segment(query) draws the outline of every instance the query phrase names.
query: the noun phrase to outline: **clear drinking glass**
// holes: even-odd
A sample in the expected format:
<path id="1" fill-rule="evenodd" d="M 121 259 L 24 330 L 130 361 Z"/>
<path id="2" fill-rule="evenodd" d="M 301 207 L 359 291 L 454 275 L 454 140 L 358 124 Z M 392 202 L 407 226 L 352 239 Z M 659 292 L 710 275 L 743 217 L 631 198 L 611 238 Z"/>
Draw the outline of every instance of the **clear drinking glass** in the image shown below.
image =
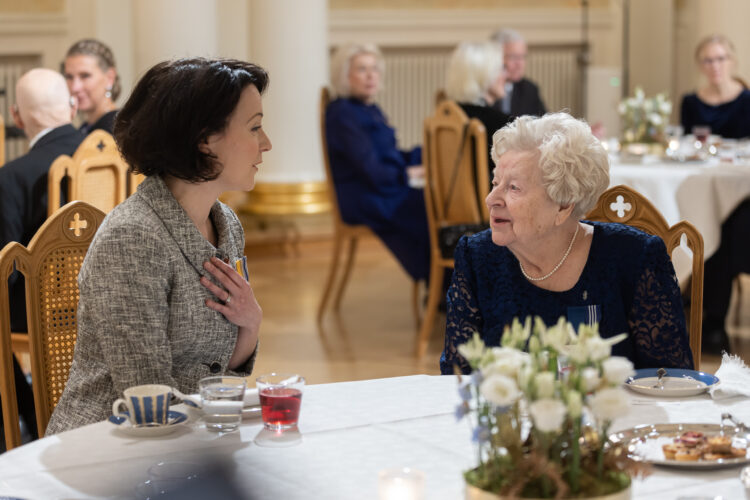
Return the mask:
<path id="1" fill-rule="evenodd" d="M 236 430 L 241 421 L 246 383 L 245 378 L 230 376 L 214 376 L 204 378 L 199 381 L 199 386 L 202 406 L 206 428 L 213 431 L 228 432 Z"/>
<path id="2" fill-rule="evenodd" d="M 302 394 L 305 382 L 304 378 L 297 374 L 281 373 L 272 373 L 259 376 L 256 380 L 261 405 L 262 419 L 267 430 L 280 431 L 296 427 L 299 417 Z"/>

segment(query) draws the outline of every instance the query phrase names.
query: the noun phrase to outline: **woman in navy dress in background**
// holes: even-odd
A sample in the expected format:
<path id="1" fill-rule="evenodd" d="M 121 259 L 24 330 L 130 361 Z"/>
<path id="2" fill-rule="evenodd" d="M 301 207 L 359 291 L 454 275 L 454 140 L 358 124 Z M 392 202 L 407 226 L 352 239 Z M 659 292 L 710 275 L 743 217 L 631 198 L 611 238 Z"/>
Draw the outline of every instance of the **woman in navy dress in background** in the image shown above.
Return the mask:
<path id="1" fill-rule="evenodd" d="M 733 74 L 736 58 L 734 47 L 731 41 L 723 35 L 712 35 L 703 39 L 698 45 L 695 52 L 695 58 L 701 72 L 706 77 L 706 84 L 696 92 L 683 96 L 681 108 L 681 122 L 685 133 L 691 133 L 694 126 L 709 126 L 712 134 L 719 135 L 724 138 L 744 138 L 750 136 L 750 91 Z"/>
<path id="2" fill-rule="evenodd" d="M 342 217 L 346 223 L 367 225 L 376 233 L 414 280 L 425 280 L 429 272 L 429 239 L 423 194 L 421 190 L 411 188 L 408 183 L 409 175 L 421 176 L 421 148 L 405 151 L 398 150 L 394 129 L 388 125 L 386 117 L 374 101 L 380 89 L 384 66 L 381 52 L 372 44 L 356 45 L 341 46 L 334 54 L 331 65 L 331 81 L 336 99 L 331 102 L 326 111 L 326 135 L 332 172 Z"/>
<path id="3" fill-rule="evenodd" d="M 470 370 L 457 348 L 478 332 L 488 346 L 498 346 L 505 328 L 516 317 L 522 321 L 528 316 L 540 316 L 547 325 L 554 324 L 562 316 L 575 325 L 598 323 L 601 336 L 605 338 L 627 332 L 628 338 L 612 347 L 613 354 L 629 358 L 637 368 L 652 367 L 694 368 L 679 289 L 672 264 L 662 239 L 621 224 L 583 221 L 609 183 L 609 169 L 607 153 L 588 125 L 563 112 L 538 117 L 522 116 L 495 134 L 492 157 L 495 163 L 493 188 L 486 200 L 490 213 L 490 229 L 461 239 L 455 253 L 455 268 L 447 299 L 447 321 L 445 347 L 440 361 L 442 374 L 453 374 L 455 365 L 465 373 Z"/>
<path id="4" fill-rule="evenodd" d="M 690 133 L 695 125 L 709 126 L 712 133 L 727 138 L 750 138 L 750 92 L 733 73 L 736 62 L 736 55 L 732 42 L 724 35 L 712 35 L 703 39 L 696 48 L 695 57 L 701 71 L 708 82 L 695 93 L 683 97 L 681 112 L 681 121 L 686 133 Z M 720 354 L 724 351 L 731 351 L 729 337 L 725 328 L 725 321 L 730 303 L 732 282 L 741 273 L 750 273 L 750 257 L 747 250 L 750 245 L 750 199 L 744 199 L 722 224 L 720 245 L 716 252 L 707 259 L 704 270 L 702 343 L 704 352 L 712 354 Z"/>

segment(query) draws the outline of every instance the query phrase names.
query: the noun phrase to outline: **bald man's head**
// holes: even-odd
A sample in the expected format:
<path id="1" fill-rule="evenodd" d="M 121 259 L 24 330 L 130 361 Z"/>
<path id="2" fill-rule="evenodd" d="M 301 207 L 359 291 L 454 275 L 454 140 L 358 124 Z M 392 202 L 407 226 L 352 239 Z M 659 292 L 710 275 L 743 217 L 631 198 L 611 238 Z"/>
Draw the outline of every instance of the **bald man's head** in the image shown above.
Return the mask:
<path id="1" fill-rule="evenodd" d="M 44 129 L 57 127 L 71 122 L 74 111 L 71 106 L 70 94 L 63 76 L 53 70 L 41 68 L 37 68 L 26 72 L 16 83 L 16 96 L 17 116 L 13 117 L 21 120 L 18 126 L 26 130 L 27 136 L 31 138 Z"/>

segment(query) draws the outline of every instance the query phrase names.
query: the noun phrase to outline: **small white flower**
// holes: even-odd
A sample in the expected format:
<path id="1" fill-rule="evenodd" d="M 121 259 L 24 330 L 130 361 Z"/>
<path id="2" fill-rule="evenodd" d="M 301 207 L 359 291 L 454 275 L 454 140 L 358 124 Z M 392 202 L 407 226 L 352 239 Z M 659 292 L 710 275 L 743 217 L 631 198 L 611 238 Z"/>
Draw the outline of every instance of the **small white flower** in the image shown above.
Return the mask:
<path id="1" fill-rule="evenodd" d="M 599 361 L 604 359 L 610 356 L 611 352 L 611 344 L 604 340 L 599 337 L 595 337 L 587 340 L 587 348 L 589 356 L 592 361 Z"/>
<path id="2" fill-rule="evenodd" d="M 561 317 L 556 325 L 545 329 L 542 329 L 540 333 L 542 345 L 546 347 L 552 347 L 556 352 L 561 352 L 564 350 L 565 346 L 569 344 L 571 340 L 570 324 L 562 317 Z"/>
<path id="3" fill-rule="evenodd" d="M 568 392 L 567 403 L 567 409 L 570 416 L 575 419 L 580 417 L 582 414 L 583 405 L 581 392 L 576 391 L 572 390 Z"/>
<path id="4" fill-rule="evenodd" d="M 483 367 L 483 371 L 485 375 L 496 374 L 494 373 L 505 375 L 513 378 L 517 378 L 520 368 L 529 362 L 529 354 L 516 349 L 505 347 L 500 347 L 491 349 L 493 361 Z"/>
<path id="5" fill-rule="evenodd" d="M 607 381 L 612 384 L 619 384 L 624 382 L 635 373 L 633 363 L 625 357 L 614 356 L 602 362 L 602 366 L 603 374 Z"/>
<path id="6" fill-rule="evenodd" d="M 520 395 L 517 384 L 512 378 L 499 374 L 492 374 L 483 381 L 480 386 L 480 392 L 485 399 L 492 404 L 499 407 L 504 407 L 512 405 L 516 401 Z"/>
<path id="7" fill-rule="evenodd" d="M 600 384 L 600 380 L 599 373 L 597 369 L 592 367 L 587 367 L 582 370 L 581 375 L 581 379 L 584 390 L 587 392 L 593 391 Z"/>
<path id="8" fill-rule="evenodd" d="M 648 122 L 655 126 L 659 126 L 663 123 L 663 119 L 661 115 L 657 113 L 653 112 L 648 114 L 647 118 Z"/>
<path id="9" fill-rule="evenodd" d="M 458 353 L 462 356 L 470 363 L 478 362 L 482 357 L 485 345 L 478 333 L 475 332 L 471 340 L 458 346 Z"/>
<path id="10" fill-rule="evenodd" d="M 542 432 L 559 432 L 562 426 L 566 413 L 566 406 L 559 400 L 547 398 L 537 400 L 530 404 L 529 411 L 534 422 L 535 427 Z"/>
<path id="11" fill-rule="evenodd" d="M 616 418 L 627 414 L 629 409 L 629 396 L 623 388 L 619 387 L 612 387 L 603 389 L 589 397 L 588 405 L 594 415 L 598 420 L 610 422 Z"/>
<path id="12" fill-rule="evenodd" d="M 555 374 L 551 372 L 541 372 L 536 375 L 534 379 L 537 398 L 542 399 L 550 398 L 554 395 L 555 387 Z"/>

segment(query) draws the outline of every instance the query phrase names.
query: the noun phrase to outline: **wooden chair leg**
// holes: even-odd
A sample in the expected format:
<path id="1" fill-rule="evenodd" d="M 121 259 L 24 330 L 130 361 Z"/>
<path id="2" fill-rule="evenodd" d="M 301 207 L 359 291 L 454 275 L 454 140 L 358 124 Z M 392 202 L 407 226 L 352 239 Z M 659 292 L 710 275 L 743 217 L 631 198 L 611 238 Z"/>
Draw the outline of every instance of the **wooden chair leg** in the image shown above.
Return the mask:
<path id="1" fill-rule="evenodd" d="M 338 311 L 340 307 L 340 303 L 350 275 L 353 264 L 355 259 L 355 255 L 358 243 L 358 237 L 351 237 L 349 241 L 349 248 L 344 265 L 344 270 L 338 286 L 338 289 L 335 295 L 334 304 L 334 310 Z"/>
<path id="2" fill-rule="evenodd" d="M 413 311 L 415 318 L 416 326 L 416 330 L 419 331 L 421 324 L 421 319 L 419 303 L 419 299 L 420 281 L 413 281 L 412 296 L 412 303 Z"/>
<path id="3" fill-rule="evenodd" d="M 742 276 L 738 275 L 734 280 L 734 287 L 736 291 L 735 296 L 735 302 L 734 325 L 735 327 L 739 327 L 741 323 L 742 296 L 742 282 L 741 284 Z"/>
<path id="4" fill-rule="evenodd" d="M 430 279 L 427 305 L 422 322 L 417 341 L 416 352 L 417 358 L 421 358 L 426 351 L 433 327 L 434 322 L 441 296 L 443 281 L 444 268 L 438 262 L 433 262 L 431 266 Z"/>
<path id="5" fill-rule="evenodd" d="M 341 254 L 343 239 L 339 232 L 337 231 L 334 236 L 333 254 L 325 287 L 318 310 L 317 322 L 321 322 L 329 299 L 335 283 Z"/>
<path id="6" fill-rule="evenodd" d="M 0 409 L 2 413 L 5 436 L 6 451 L 21 445 L 21 436 L 19 424 L 19 417 L 13 364 L 12 360 L 10 335 L 0 331 L 0 396 L 1 404 Z"/>

